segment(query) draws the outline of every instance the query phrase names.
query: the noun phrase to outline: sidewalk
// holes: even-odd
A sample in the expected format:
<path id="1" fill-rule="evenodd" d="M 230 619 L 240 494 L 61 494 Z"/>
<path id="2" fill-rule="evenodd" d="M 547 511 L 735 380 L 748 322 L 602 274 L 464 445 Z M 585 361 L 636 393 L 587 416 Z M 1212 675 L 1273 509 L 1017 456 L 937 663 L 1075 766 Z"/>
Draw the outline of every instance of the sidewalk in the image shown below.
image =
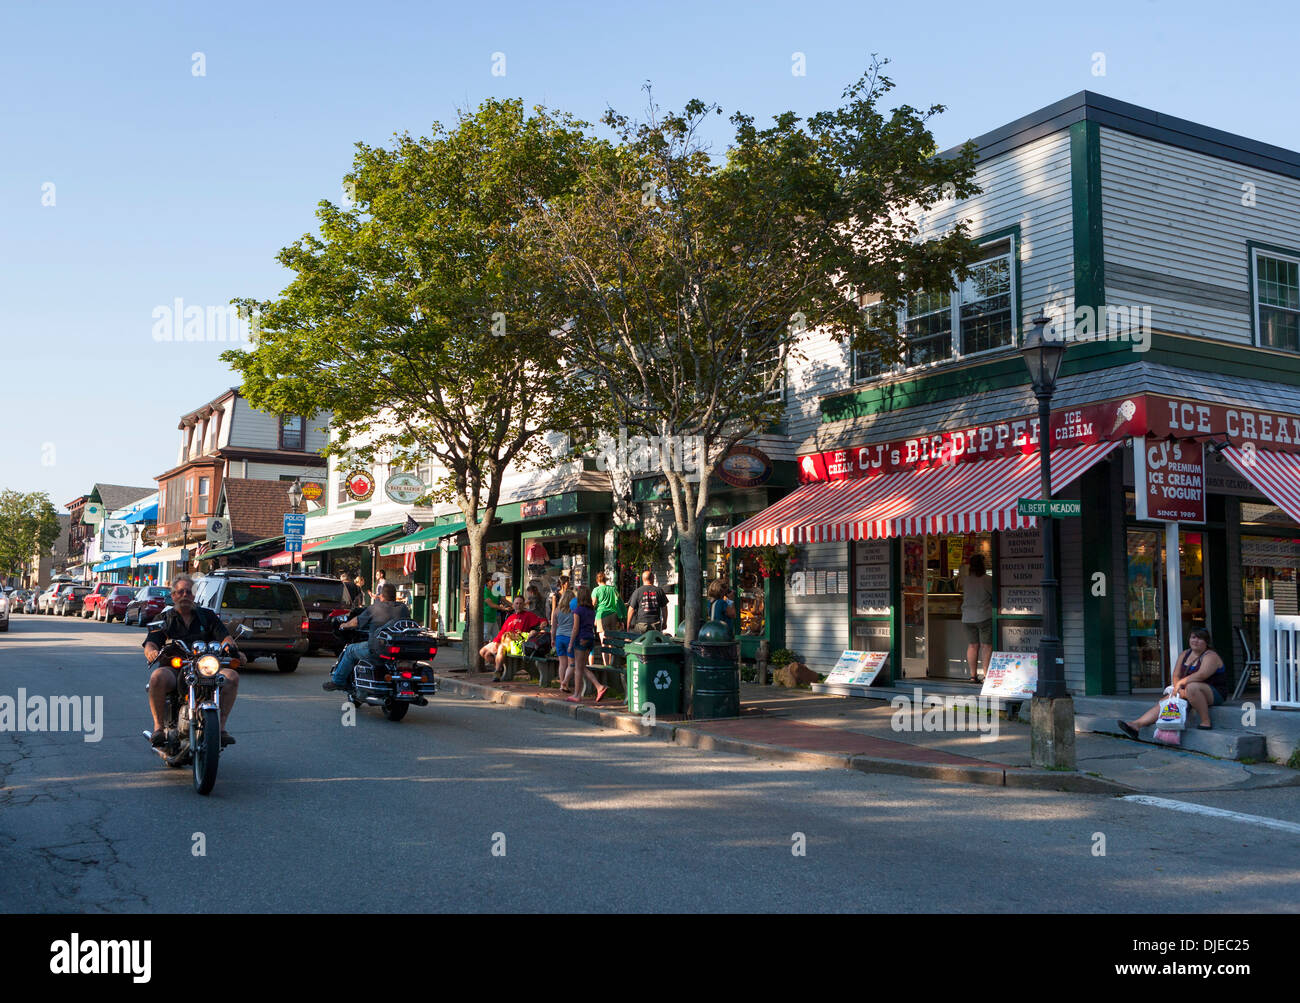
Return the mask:
<path id="1" fill-rule="evenodd" d="M 1300 786 L 1300 772 L 1268 763 L 1245 764 L 1100 734 L 1076 733 L 1077 772 L 1038 770 L 1029 765 L 1029 724 L 999 717 L 996 736 L 969 731 L 895 731 L 892 722 L 896 714 L 887 702 L 751 684 L 741 684 L 742 715 L 734 719 L 690 721 L 681 716 L 661 717 L 650 727 L 611 692 L 599 706 L 589 697 L 579 705 L 567 702 L 557 688 L 543 690 L 534 682 L 492 683 L 491 674 L 439 673 L 442 692 L 482 699 L 665 740 L 683 746 L 803 762 L 813 765 L 985 785 L 1094 793 L 1162 793 Z"/>

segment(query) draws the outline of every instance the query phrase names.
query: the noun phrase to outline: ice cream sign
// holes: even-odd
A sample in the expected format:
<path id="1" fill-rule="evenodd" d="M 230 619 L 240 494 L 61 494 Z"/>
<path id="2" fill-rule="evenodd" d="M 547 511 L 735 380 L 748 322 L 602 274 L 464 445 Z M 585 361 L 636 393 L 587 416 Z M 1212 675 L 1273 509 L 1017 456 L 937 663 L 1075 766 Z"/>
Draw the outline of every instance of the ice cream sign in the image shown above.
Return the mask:
<path id="1" fill-rule="evenodd" d="M 1134 455 L 1136 516 L 1140 520 L 1197 523 L 1205 522 L 1205 478 L 1204 445 L 1199 442 L 1174 440 L 1147 437 L 1134 440 Z"/>

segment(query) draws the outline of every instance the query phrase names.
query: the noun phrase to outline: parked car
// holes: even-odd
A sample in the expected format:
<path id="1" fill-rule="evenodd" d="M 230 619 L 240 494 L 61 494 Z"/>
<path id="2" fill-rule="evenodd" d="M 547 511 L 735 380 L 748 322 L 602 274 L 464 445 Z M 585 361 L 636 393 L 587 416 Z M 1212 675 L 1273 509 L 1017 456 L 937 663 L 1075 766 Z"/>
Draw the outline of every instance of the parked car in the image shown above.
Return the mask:
<path id="1" fill-rule="evenodd" d="M 7 632 L 9 628 L 10 612 L 11 602 L 10 593 L 0 593 L 0 632 Z"/>
<path id="2" fill-rule="evenodd" d="M 334 631 L 334 624 L 329 618 L 339 614 L 346 614 L 351 608 L 351 594 L 340 579 L 311 575 L 291 574 L 287 577 L 297 590 L 307 614 L 309 654 L 313 654 L 323 648 L 337 653 L 339 643 Z"/>
<path id="3" fill-rule="evenodd" d="M 124 621 L 124 615 L 127 607 L 138 591 L 136 587 L 118 584 L 98 603 L 97 618 L 103 622 L 112 622 L 120 619 Z"/>
<path id="4" fill-rule="evenodd" d="M 40 612 L 44 614 L 53 615 L 55 611 L 55 605 L 63 593 L 73 588 L 75 583 L 67 582 L 60 582 L 53 585 L 40 597 Z"/>
<path id="5" fill-rule="evenodd" d="M 110 582 L 101 582 L 94 585 L 91 592 L 87 595 L 83 603 L 81 614 L 84 618 L 100 619 L 99 612 L 101 603 L 118 583 Z"/>
<path id="6" fill-rule="evenodd" d="M 237 639 L 238 646 L 250 661 L 262 655 L 274 655 L 278 670 L 292 673 L 298 666 L 300 658 L 309 648 L 307 615 L 297 589 L 280 574 L 262 574 L 245 569 L 224 569 L 209 574 L 196 583 L 195 604 L 207 607 L 219 615 L 233 636 L 241 624 L 250 631 Z"/>
<path id="7" fill-rule="evenodd" d="M 8 611 L 11 615 L 23 612 L 25 602 L 29 594 L 28 590 L 15 588 L 8 590 L 6 595 Z"/>
<path id="8" fill-rule="evenodd" d="M 24 613 L 35 615 L 39 610 L 39 602 L 41 590 L 33 590 L 24 604 Z"/>
<path id="9" fill-rule="evenodd" d="M 142 627 L 159 618 L 163 610 L 170 602 L 170 591 L 167 587 L 157 586 L 146 586 L 135 591 L 132 600 L 127 605 L 123 613 L 123 623 Z"/>
<path id="10" fill-rule="evenodd" d="M 61 591 L 55 602 L 54 609 L 55 614 L 61 616 L 68 616 L 79 614 L 83 607 L 86 597 L 90 595 L 94 589 L 90 586 L 74 586 Z"/>

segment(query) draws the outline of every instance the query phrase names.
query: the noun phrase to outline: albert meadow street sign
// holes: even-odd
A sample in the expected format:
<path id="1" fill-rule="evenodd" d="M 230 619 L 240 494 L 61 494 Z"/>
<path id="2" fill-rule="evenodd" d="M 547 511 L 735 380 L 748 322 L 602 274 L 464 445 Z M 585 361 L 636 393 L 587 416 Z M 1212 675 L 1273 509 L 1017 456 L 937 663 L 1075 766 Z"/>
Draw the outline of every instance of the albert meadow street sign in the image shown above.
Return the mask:
<path id="1" fill-rule="evenodd" d="M 1020 498 L 1017 504 L 1017 514 L 1023 516 L 1045 516 L 1052 517 L 1081 516 L 1081 500 L 1047 500 Z"/>

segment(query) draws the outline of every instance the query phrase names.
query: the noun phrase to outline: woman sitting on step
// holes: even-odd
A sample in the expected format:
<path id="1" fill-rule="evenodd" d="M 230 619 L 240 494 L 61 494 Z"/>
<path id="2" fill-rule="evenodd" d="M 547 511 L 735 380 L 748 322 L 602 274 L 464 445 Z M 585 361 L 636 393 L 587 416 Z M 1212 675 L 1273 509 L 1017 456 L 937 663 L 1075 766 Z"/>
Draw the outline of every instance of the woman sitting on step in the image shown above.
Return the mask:
<path id="1" fill-rule="evenodd" d="M 1201 730 L 1212 730 L 1210 707 L 1225 703 L 1227 698 L 1227 672 L 1222 658 L 1214 651 L 1210 634 L 1205 628 L 1196 628 L 1189 633 L 1189 648 L 1183 651 L 1173 669 L 1172 696 L 1182 696 L 1199 717 Z M 1159 713 L 1159 703 L 1134 721 L 1117 720 L 1118 727 L 1130 738 L 1137 739 L 1140 729 L 1155 722 Z"/>

